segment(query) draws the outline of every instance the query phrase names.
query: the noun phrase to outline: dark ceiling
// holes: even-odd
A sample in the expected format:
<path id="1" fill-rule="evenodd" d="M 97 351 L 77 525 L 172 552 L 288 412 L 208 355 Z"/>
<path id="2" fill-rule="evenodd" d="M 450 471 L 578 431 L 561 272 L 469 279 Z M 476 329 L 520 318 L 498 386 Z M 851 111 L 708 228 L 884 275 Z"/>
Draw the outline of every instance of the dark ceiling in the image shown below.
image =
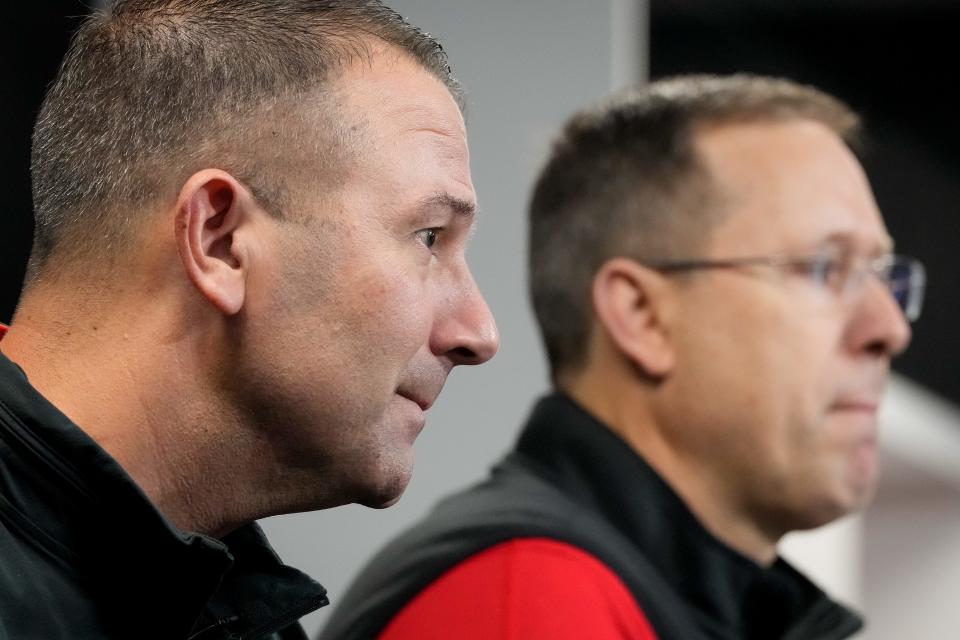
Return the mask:
<path id="1" fill-rule="evenodd" d="M 802 12 L 810 14 L 829 14 L 846 13 L 863 15 L 867 13 L 888 12 L 904 13 L 949 10 L 957 8 L 958 0 L 761 0 L 651 0 L 652 12 L 661 17 L 751 14 L 765 13 L 770 15 Z"/>
<path id="2" fill-rule="evenodd" d="M 29 169 L 30 133 L 47 84 L 54 77 L 71 35 L 87 9 L 79 0 L 44 0 L 40 2 L 13 3 L 4 9 L 4 18 L 0 22 L 0 54 L 5 63 L 2 67 L 2 85 L 4 89 L 0 102 L 0 164 L 4 182 L 0 195 L 0 205 L 3 217 L 0 235 L 0 323 L 9 321 L 18 296 L 32 236 L 32 223 Z"/>

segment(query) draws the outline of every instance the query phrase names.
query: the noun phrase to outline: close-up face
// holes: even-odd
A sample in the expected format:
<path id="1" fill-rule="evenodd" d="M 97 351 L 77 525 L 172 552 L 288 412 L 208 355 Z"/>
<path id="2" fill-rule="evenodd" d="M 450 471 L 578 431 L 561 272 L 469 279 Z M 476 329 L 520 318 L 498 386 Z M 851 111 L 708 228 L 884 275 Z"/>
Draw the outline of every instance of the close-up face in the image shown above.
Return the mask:
<path id="1" fill-rule="evenodd" d="M 842 295 L 822 285 L 804 268 L 758 267 L 698 271 L 676 279 L 680 305 L 677 329 L 678 361 L 671 392 L 690 432 L 680 435 L 693 456 L 699 456 L 717 491 L 777 536 L 790 529 L 818 526 L 864 504 L 872 494 L 877 476 L 877 416 L 892 357 L 906 348 L 910 334 L 905 317 L 881 280 L 868 275 L 859 287 Z M 697 143 L 728 215 L 714 233 L 707 258 L 719 260 L 763 256 L 807 257 L 822 254 L 872 258 L 890 251 L 892 244 L 860 164 L 839 138 L 823 125 L 807 121 L 727 125 L 700 131 Z"/>
<path id="2" fill-rule="evenodd" d="M 466 134 L 460 110 L 444 84 L 396 51 L 387 50 L 350 66 L 339 81 L 339 108 L 354 131 L 355 146 L 342 180 L 302 185 L 296 199 L 306 223 L 278 223 L 265 250 L 271 252 L 251 288 L 247 337 L 263 406 L 268 438 L 287 466 L 316 469 L 324 494 L 382 507 L 396 500 L 408 482 L 412 466 L 412 446 L 449 373 L 457 364 L 480 364 L 495 355 L 499 337 L 492 316 L 471 275 L 464 256 L 475 221 L 476 197 L 471 180 Z"/>

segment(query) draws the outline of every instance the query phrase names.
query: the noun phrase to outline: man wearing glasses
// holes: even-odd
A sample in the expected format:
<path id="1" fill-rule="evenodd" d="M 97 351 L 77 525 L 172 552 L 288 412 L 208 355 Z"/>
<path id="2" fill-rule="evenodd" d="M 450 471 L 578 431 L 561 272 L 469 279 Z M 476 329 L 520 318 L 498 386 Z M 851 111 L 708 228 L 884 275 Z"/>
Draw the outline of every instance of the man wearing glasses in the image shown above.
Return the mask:
<path id="1" fill-rule="evenodd" d="M 861 166 L 851 151 L 858 119 L 844 104 L 814 89 L 770 78 L 697 76 L 662 81 L 575 115 L 561 134 L 534 190 L 531 206 L 530 259 L 532 300 L 548 352 L 555 392 L 536 405 L 515 449 L 485 482 L 442 503 L 429 517 L 382 552 L 360 578 L 327 628 L 325 638 L 594 639 L 836 639 L 856 633 L 862 622 L 777 557 L 776 544 L 789 531 L 817 527 L 866 505 L 877 479 L 877 414 L 892 359 L 909 344 L 909 320 L 919 315 L 925 278 L 919 262 L 896 255 Z"/>

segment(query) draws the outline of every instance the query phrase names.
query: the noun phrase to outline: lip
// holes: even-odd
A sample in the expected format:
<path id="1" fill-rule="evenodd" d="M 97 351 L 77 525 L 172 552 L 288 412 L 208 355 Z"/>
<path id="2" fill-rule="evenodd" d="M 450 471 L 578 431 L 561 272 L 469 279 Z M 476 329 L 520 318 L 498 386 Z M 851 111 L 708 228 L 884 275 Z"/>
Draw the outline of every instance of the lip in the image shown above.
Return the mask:
<path id="1" fill-rule="evenodd" d="M 851 429 L 847 432 L 847 436 L 859 446 L 869 449 L 875 449 L 878 443 L 877 437 L 879 402 L 871 398 L 851 398 L 837 401 L 830 408 L 830 412 L 835 416 L 845 420 L 854 421 L 848 425 Z"/>
<path id="2" fill-rule="evenodd" d="M 834 403 L 831 407 L 831 411 L 862 413 L 872 415 L 877 415 L 879 408 L 879 402 L 872 400 L 848 399 L 850 400 L 841 400 Z"/>
<path id="3" fill-rule="evenodd" d="M 851 411 L 875 414 L 878 412 L 879 404 L 874 402 L 860 401 L 846 401 L 835 403 L 832 408 L 838 411 Z"/>
<path id="4" fill-rule="evenodd" d="M 408 391 L 397 390 L 396 394 L 418 405 L 421 410 L 425 412 L 433 405 L 433 401 Z"/>

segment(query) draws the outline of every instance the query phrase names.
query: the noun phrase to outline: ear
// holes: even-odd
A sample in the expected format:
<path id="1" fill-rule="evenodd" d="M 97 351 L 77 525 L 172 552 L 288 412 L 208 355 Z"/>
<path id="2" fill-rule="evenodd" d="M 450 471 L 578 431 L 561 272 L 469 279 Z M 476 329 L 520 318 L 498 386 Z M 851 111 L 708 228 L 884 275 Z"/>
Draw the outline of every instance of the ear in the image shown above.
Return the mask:
<path id="1" fill-rule="evenodd" d="M 668 322 L 668 284 L 663 275 L 628 258 L 618 257 L 605 262 L 593 279 L 592 296 L 595 312 L 604 331 L 615 348 L 645 373 L 654 378 L 662 378 L 671 372 L 675 362 L 675 352 L 671 343 Z"/>
<path id="2" fill-rule="evenodd" d="M 224 315 L 234 315 L 242 308 L 245 297 L 249 255 L 240 241 L 238 232 L 248 224 L 254 209 L 255 202 L 248 189 L 227 172 L 214 169 L 206 169 L 193 174 L 183 185 L 177 202 L 175 230 L 179 253 L 186 273 L 196 288 Z"/>

